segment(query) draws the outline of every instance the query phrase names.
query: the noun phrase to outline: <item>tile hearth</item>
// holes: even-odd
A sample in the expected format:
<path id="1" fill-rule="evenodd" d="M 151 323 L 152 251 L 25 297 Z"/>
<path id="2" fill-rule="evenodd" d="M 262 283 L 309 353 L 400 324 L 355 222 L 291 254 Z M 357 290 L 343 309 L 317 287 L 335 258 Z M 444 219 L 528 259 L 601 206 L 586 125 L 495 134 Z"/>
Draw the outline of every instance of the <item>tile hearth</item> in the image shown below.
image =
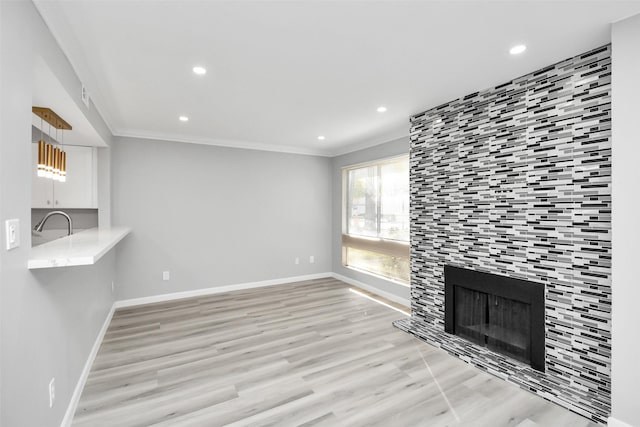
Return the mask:
<path id="1" fill-rule="evenodd" d="M 606 424 L 606 418 L 592 416 L 592 411 L 597 408 L 602 411 L 607 409 L 590 400 L 587 394 L 577 397 L 585 402 L 581 404 L 576 403 L 576 391 L 568 386 L 569 384 L 554 377 L 546 375 L 535 370 L 526 364 L 493 352 L 485 347 L 473 344 L 463 338 L 450 334 L 412 318 L 407 318 L 394 321 L 393 325 L 403 331 L 411 334 L 423 341 L 448 353 L 484 371 L 516 385 L 543 398 L 567 408 L 583 416 L 599 423 Z M 566 398 L 573 395 L 571 399 Z"/>

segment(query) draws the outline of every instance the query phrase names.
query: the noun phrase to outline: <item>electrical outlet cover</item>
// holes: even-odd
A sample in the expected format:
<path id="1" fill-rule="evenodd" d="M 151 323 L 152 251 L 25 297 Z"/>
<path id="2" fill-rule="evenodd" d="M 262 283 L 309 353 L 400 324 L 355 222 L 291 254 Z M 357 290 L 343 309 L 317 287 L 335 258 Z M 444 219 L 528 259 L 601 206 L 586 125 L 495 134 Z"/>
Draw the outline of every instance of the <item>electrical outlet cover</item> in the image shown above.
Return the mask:
<path id="1" fill-rule="evenodd" d="M 81 95 L 81 99 L 88 109 L 90 105 L 89 98 L 89 94 L 87 89 L 85 85 L 83 84 L 82 83 Z"/>

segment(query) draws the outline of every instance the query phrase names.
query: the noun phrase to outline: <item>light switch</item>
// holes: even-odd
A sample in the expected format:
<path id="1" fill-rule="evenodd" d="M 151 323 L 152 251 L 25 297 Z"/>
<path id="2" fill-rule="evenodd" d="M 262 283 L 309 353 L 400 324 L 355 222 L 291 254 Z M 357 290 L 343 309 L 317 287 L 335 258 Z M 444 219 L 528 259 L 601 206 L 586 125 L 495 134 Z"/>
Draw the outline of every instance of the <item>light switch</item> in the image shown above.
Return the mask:
<path id="1" fill-rule="evenodd" d="M 6 220 L 5 223 L 6 234 L 5 238 L 6 244 L 6 250 L 10 250 L 20 246 L 19 219 L 13 219 L 9 220 Z"/>

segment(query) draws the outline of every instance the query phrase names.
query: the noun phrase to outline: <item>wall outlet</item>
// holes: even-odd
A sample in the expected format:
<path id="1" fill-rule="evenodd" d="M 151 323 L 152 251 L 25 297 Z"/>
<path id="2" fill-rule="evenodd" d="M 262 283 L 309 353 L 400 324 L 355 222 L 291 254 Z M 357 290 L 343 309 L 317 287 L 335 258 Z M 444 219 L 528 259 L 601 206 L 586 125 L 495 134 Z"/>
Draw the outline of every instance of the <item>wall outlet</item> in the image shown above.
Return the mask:
<path id="1" fill-rule="evenodd" d="M 170 271 L 163 271 L 162 276 L 163 281 L 169 281 L 170 279 Z"/>
<path id="2" fill-rule="evenodd" d="M 19 219 L 12 219 L 10 220 L 6 220 L 5 223 L 6 237 L 5 235 L 6 249 L 7 251 L 20 246 L 20 232 L 19 234 L 20 228 Z"/>
<path id="3" fill-rule="evenodd" d="M 312 254 L 309 258 L 309 262 L 312 264 L 315 263 L 315 259 L 313 255 Z"/>
<path id="4" fill-rule="evenodd" d="M 52 408 L 55 400 L 55 378 L 52 378 L 49 383 L 49 407 Z"/>
<path id="5" fill-rule="evenodd" d="M 299 263 L 299 257 L 296 257 L 294 261 L 294 262 L 297 266 Z"/>

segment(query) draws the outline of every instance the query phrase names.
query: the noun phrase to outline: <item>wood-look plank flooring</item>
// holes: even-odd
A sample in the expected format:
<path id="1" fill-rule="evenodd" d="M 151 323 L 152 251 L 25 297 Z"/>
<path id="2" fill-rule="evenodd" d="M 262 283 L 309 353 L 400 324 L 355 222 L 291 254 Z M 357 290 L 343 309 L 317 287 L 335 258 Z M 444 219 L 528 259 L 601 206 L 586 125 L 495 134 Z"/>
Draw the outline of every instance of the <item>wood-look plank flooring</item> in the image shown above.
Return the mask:
<path id="1" fill-rule="evenodd" d="M 363 426 L 556 426 L 596 426 L 586 419 L 479 370 L 393 327 L 390 323 L 403 315 L 349 291 L 349 286 L 333 278 L 310 281 L 140 306 L 116 311 L 90 373 L 73 420 L 73 426 Z"/>

